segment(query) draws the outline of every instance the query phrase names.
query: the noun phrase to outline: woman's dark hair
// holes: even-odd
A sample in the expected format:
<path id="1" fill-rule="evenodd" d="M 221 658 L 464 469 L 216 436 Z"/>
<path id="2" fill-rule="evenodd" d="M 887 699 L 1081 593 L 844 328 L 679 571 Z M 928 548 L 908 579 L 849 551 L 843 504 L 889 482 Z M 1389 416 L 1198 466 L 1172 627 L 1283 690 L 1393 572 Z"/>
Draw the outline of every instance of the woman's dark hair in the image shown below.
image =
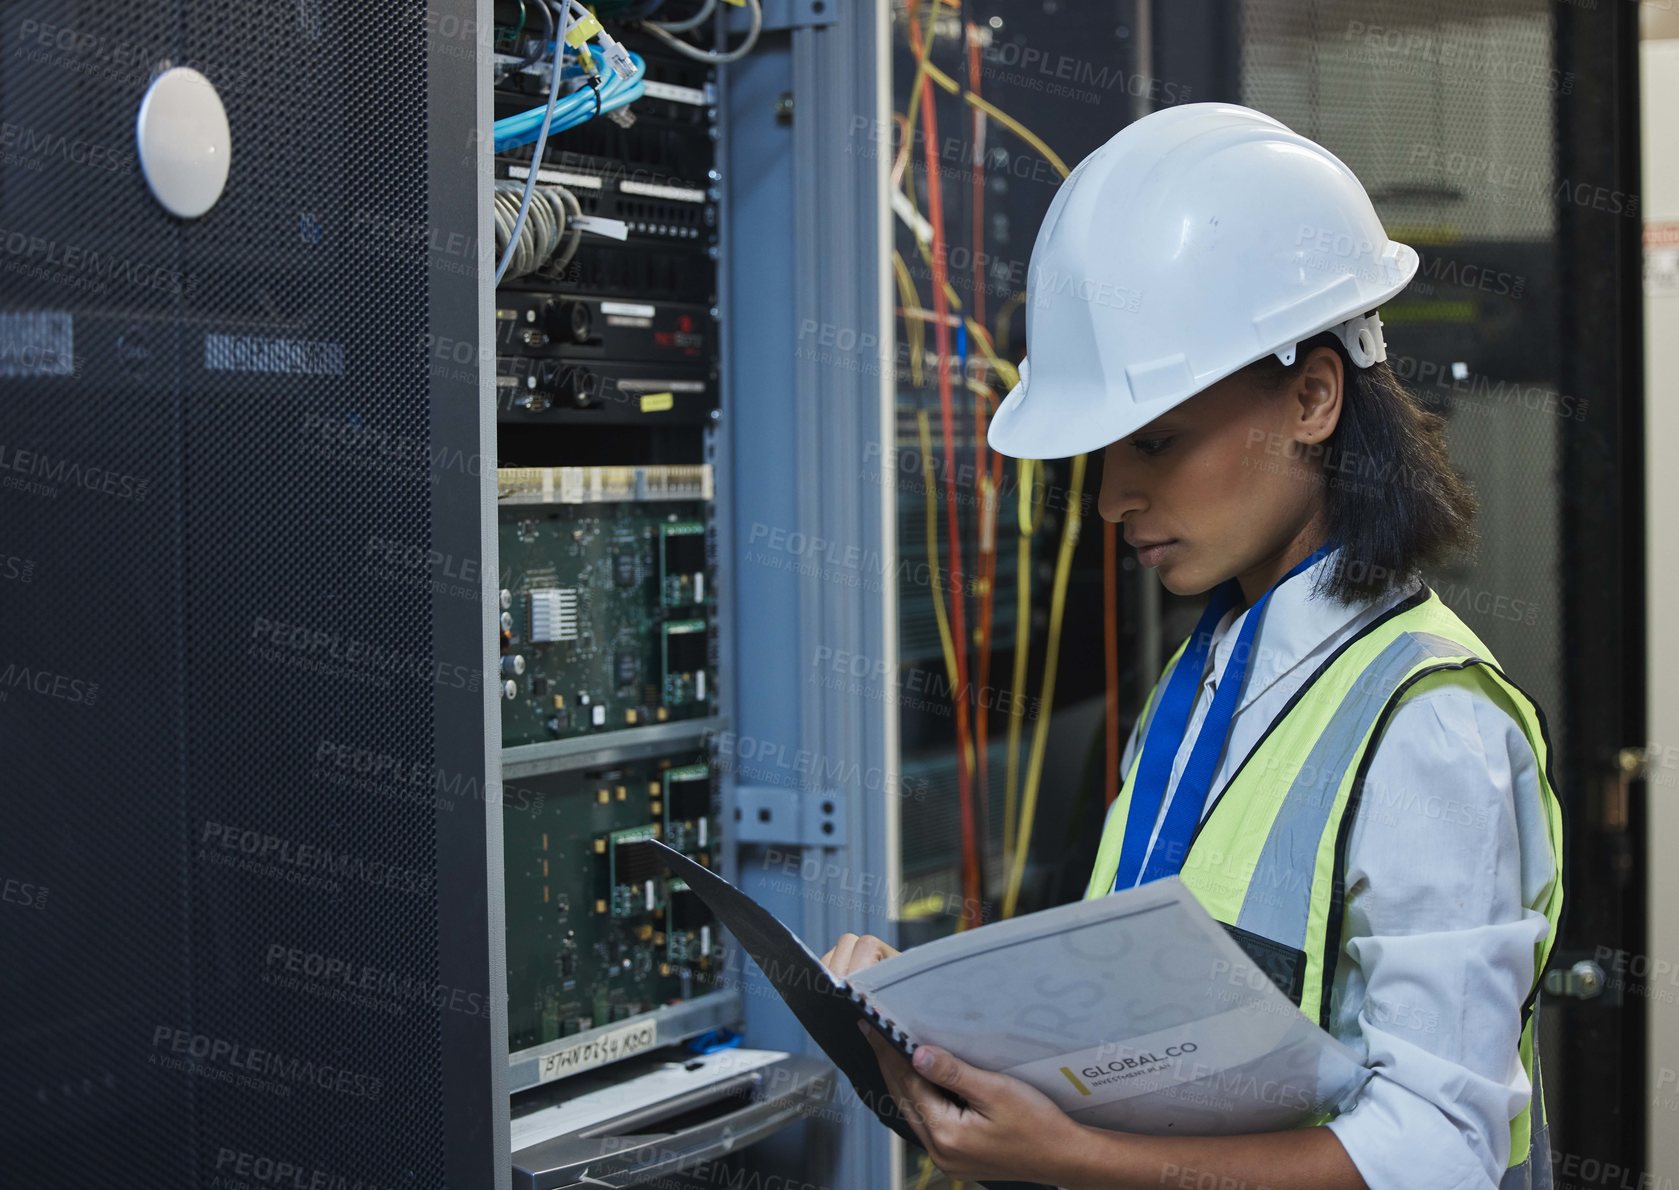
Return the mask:
<path id="1" fill-rule="evenodd" d="M 1299 374 L 1309 351 L 1322 345 L 1334 349 L 1342 360 L 1345 384 L 1339 422 L 1316 456 L 1323 461 L 1324 509 L 1329 537 L 1344 545 L 1339 566 L 1325 572 L 1316 589 L 1346 604 L 1373 599 L 1407 580 L 1415 569 L 1445 564 L 1471 551 L 1478 539 L 1472 522 L 1479 505 L 1471 486 L 1451 463 L 1446 445 L 1444 417 L 1424 407 L 1406 388 L 1385 361 L 1364 369 L 1355 366 L 1336 334 L 1326 332 L 1299 344 L 1294 365 L 1284 365 L 1270 354 L 1245 369 L 1265 389 L 1279 389 Z"/>

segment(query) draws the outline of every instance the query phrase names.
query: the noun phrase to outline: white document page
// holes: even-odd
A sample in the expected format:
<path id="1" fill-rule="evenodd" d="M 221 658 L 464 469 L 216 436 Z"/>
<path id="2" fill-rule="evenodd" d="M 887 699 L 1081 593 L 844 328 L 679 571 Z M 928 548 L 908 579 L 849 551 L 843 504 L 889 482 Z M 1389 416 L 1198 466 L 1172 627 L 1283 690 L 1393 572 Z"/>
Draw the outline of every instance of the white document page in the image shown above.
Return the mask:
<path id="1" fill-rule="evenodd" d="M 1281 992 L 1175 877 L 1097 899 L 1082 901 L 951 935 L 865 968 L 844 981 L 917 1042 L 941 1046 L 973 1065 L 1014 1075 L 1040 1089 L 1077 1120 L 1092 1126 L 1151 1134 L 1209 1135 L 1285 1129 L 1317 1113 L 1349 1104 L 1370 1074 L 1352 1051 L 1315 1025 Z"/>

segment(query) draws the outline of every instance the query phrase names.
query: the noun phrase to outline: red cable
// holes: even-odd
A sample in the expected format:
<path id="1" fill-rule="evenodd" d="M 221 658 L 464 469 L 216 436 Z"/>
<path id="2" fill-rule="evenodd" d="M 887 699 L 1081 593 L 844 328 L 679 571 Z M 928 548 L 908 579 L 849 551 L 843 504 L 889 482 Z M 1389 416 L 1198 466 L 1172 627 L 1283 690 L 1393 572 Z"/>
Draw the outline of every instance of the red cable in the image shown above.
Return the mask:
<path id="1" fill-rule="evenodd" d="M 978 534 L 976 539 L 981 577 L 979 618 L 980 624 L 976 643 L 978 654 L 978 689 L 981 701 L 976 702 L 975 752 L 977 765 L 976 798 L 980 848 L 989 848 L 989 769 L 987 745 L 990 713 L 983 700 L 988 692 L 994 615 L 995 527 L 993 522 L 991 549 L 984 549 L 986 505 L 976 501 Z M 980 159 L 970 162 L 972 245 L 970 259 L 971 293 L 975 322 L 983 328 L 985 315 L 983 253 L 984 167 L 981 136 L 983 113 L 973 107 L 971 125 L 972 144 Z M 993 468 L 988 464 L 986 395 L 975 394 L 974 411 L 975 463 L 974 479 L 976 498 L 981 494 L 981 479 Z M 965 24 L 969 91 L 979 95 L 980 55 L 976 25 Z M 991 489 L 994 500 L 998 491 L 994 482 Z M 964 373 L 964 396 L 968 379 Z"/>
<path id="2" fill-rule="evenodd" d="M 966 743 L 970 740 L 965 603 L 955 478 L 953 413 L 949 370 L 949 314 L 945 288 L 943 213 L 939 166 L 935 149 L 938 144 L 932 80 L 922 76 L 921 114 L 930 219 L 933 233 L 932 261 L 936 355 L 941 407 L 941 428 L 944 438 L 945 484 L 952 623 L 956 666 L 957 765 L 963 853 L 964 918 L 971 924 L 979 924 L 979 869 L 975 830 L 972 780 Z M 912 50 L 919 59 L 923 51 L 919 24 L 912 11 L 908 19 Z"/>
<path id="3" fill-rule="evenodd" d="M 972 164 L 973 237 L 972 248 L 972 262 L 974 281 L 972 300 L 974 320 L 982 327 L 986 325 L 984 271 L 981 265 L 984 236 L 983 216 L 984 196 L 984 162 L 982 152 L 979 159 Z M 977 27 L 970 25 L 968 70 L 970 91 L 977 96 L 980 92 L 980 78 L 981 60 Z M 974 147 L 978 150 L 981 143 L 981 128 L 986 115 L 975 106 L 972 111 L 972 133 Z"/>

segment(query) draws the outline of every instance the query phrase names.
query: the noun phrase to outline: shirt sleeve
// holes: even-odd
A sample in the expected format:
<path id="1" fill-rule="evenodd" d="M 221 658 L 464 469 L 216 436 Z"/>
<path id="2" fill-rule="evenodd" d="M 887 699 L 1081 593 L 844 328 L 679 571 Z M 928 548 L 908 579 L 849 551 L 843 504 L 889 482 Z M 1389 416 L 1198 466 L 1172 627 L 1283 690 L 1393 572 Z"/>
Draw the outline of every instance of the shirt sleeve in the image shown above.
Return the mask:
<path id="1" fill-rule="evenodd" d="M 1555 872 L 1542 817 L 1536 758 L 1517 722 L 1487 695 L 1464 684 L 1429 684 L 1399 703 L 1376 746 L 1348 842 L 1344 944 L 1332 992 L 1331 1031 L 1362 1054 L 1374 1074 L 1351 1107 L 1328 1124 L 1372 1190 L 1497 1188 L 1510 1158 L 1509 1122 L 1525 1107 L 1532 1089 L 1517 1055 L 1522 1009 L 1534 975 L 1534 948 L 1550 925 L 1537 908 Z"/>

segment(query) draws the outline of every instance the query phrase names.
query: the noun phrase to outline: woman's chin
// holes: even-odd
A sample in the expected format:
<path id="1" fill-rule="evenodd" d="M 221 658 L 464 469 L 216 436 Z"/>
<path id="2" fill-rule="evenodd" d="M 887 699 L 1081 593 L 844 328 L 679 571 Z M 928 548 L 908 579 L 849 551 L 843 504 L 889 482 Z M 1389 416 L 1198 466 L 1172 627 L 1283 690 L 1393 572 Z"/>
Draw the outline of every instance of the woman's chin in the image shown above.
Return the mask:
<path id="1" fill-rule="evenodd" d="M 1155 568 L 1163 586 L 1174 595 L 1181 597 L 1192 597 L 1202 595 L 1222 581 L 1215 577 L 1210 578 L 1191 560 L 1183 558 L 1183 547 L 1178 542 L 1178 548 L 1172 551 L 1172 556 L 1163 560 Z"/>

